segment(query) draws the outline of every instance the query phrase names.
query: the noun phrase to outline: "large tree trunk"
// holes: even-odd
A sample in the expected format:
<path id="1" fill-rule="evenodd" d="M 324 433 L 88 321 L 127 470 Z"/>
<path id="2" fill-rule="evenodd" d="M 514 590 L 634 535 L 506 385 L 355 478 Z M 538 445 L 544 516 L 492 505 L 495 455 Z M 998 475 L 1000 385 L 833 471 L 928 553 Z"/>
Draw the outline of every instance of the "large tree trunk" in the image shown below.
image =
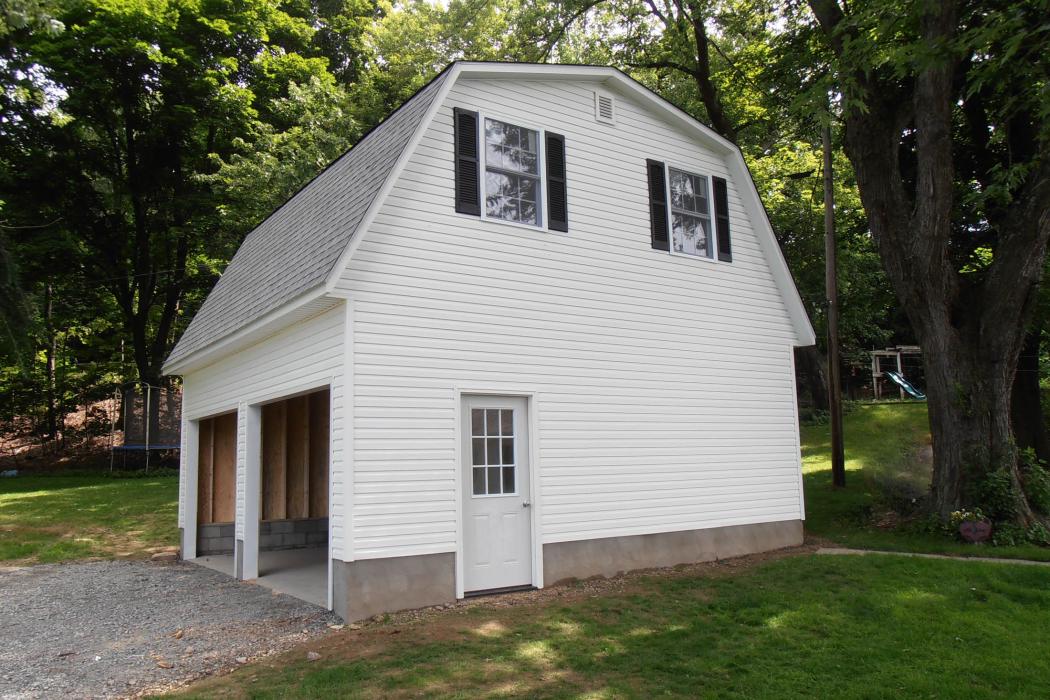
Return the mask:
<path id="1" fill-rule="evenodd" d="M 1018 447 L 1024 449 L 1032 449 L 1041 460 L 1050 461 L 1050 440 L 1048 436 L 1041 401 L 1040 376 L 1041 324 L 1037 324 L 1026 334 L 1012 388 L 1011 412 L 1014 435 Z"/>
<path id="2" fill-rule="evenodd" d="M 923 327 L 919 333 L 923 346 L 934 460 L 934 471 L 931 490 L 931 505 L 934 512 L 944 518 L 957 509 L 988 505 L 988 494 L 982 491 L 985 476 L 1000 471 L 1008 475 L 1018 497 L 1015 513 L 1000 513 L 999 516 L 1030 522 L 1033 516 L 1021 489 L 1016 447 L 1010 422 L 1010 400 L 1012 379 L 1017 354 L 1010 345 L 999 342 L 982 343 L 980 338 L 967 337 L 949 326 L 939 328 Z"/>
<path id="3" fill-rule="evenodd" d="M 1010 418 L 1011 389 L 1026 327 L 1034 305 L 1050 231 L 1050 163 L 1037 161 L 1006 207 L 984 213 L 995 234 L 994 256 L 987 269 L 963 276 L 953 255 L 955 166 L 952 136 L 956 63 L 952 53 L 932 51 L 909 81 L 880 82 L 873 72 L 855 68 L 848 78 L 867 90 L 866 108 L 847 111 L 844 147 L 857 175 L 858 186 L 874 239 L 888 277 L 923 346 L 934 460 L 931 508 L 943 518 L 962 507 L 983 506 L 990 500 L 983 491 L 989 474 L 1007 474 L 1016 500 L 1009 517 L 1027 523 L 1033 516 L 1021 486 Z M 922 5 L 921 29 L 924 45 L 949 47 L 956 38 L 955 2 L 944 0 Z M 858 29 L 849 24 L 836 0 L 810 0 L 810 6 L 825 31 L 832 49 L 840 56 L 848 55 L 848 41 Z"/>

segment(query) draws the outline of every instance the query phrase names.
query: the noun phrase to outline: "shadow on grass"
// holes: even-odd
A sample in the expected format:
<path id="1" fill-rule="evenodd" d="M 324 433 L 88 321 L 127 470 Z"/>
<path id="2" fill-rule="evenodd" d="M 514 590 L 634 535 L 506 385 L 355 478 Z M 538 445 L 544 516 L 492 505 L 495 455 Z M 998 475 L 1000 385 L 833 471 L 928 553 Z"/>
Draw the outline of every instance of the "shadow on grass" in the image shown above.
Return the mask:
<path id="1" fill-rule="evenodd" d="M 1050 642 L 1050 597 L 1046 570 L 915 559 L 798 556 L 780 560 L 731 577 L 706 578 L 690 575 L 641 578 L 628 592 L 516 608 L 482 607 L 399 628 L 373 628 L 316 646 L 324 660 L 307 663 L 304 651 L 266 667 L 248 667 L 193 689 L 190 695 L 270 698 L 385 697 L 442 697 L 645 698 L 658 696 L 752 698 L 819 697 L 872 697 L 873 688 L 892 696 L 965 697 L 1021 696 L 1050 683 L 1050 669 L 1041 652 Z"/>

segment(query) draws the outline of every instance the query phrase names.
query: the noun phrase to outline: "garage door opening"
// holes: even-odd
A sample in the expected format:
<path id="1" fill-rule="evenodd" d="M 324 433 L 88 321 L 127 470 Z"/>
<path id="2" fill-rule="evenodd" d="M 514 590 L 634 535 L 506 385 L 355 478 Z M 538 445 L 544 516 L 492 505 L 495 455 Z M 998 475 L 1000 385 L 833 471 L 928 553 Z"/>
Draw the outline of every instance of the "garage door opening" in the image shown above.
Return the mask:
<path id="1" fill-rule="evenodd" d="M 275 402 L 262 406 L 259 547 L 259 583 L 280 591 L 323 606 L 327 604 L 329 511 L 328 494 L 330 423 L 330 395 L 328 389 Z"/>
<path id="2" fill-rule="evenodd" d="M 327 608 L 328 588 L 330 393 L 328 388 L 290 397 L 259 406 L 258 481 L 244 497 L 257 500 L 258 509 L 245 509 L 249 513 L 258 513 L 257 562 L 257 583 Z M 198 421 L 197 557 L 194 562 L 234 575 L 251 577 L 247 564 L 239 563 L 237 547 L 249 547 L 254 538 L 238 539 L 235 525 L 237 489 L 237 413 L 231 413 Z"/>
<path id="3" fill-rule="evenodd" d="M 233 412 L 198 421 L 197 530 L 197 556 L 224 556 L 233 554 L 235 526 L 237 413 Z M 232 562 L 229 569 L 232 574 Z"/>

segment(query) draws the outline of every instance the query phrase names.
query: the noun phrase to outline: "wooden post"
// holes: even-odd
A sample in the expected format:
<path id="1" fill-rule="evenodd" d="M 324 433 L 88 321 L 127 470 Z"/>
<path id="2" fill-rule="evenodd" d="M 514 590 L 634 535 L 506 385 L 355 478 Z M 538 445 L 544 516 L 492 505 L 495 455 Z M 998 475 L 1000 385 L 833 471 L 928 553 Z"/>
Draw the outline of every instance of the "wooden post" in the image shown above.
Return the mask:
<path id="1" fill-rule="evenodd" d="M 830 124 L 822 129 L 824 172 L 825 239 L 826 261 L 826 289 L 828 320 L 828 359 L 829 367 L 828 378 L 829 408 L 831 416 L 832 464 L 832 474 L 834 487 L 845 487 L 844 447 L 842 425 L 841 386 L 838 335 L 837 264 L 837 248 L 835 234 L 831 133 Z"/>

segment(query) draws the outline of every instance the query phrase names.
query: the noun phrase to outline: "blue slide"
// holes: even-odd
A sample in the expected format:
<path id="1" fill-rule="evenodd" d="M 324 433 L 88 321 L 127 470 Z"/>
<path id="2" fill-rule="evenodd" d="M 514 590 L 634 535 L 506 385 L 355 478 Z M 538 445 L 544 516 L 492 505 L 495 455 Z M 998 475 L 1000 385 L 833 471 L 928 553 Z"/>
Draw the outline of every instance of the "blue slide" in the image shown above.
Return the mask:
<path id="1" fill-rule="evenodd" d="M 885 371 L 882 373 L 899 386 L 908 394 L 914 398 L 920 400 L 926 400 L 926 395 L 917 389 L 900 374 L 895 371 Z"/>

